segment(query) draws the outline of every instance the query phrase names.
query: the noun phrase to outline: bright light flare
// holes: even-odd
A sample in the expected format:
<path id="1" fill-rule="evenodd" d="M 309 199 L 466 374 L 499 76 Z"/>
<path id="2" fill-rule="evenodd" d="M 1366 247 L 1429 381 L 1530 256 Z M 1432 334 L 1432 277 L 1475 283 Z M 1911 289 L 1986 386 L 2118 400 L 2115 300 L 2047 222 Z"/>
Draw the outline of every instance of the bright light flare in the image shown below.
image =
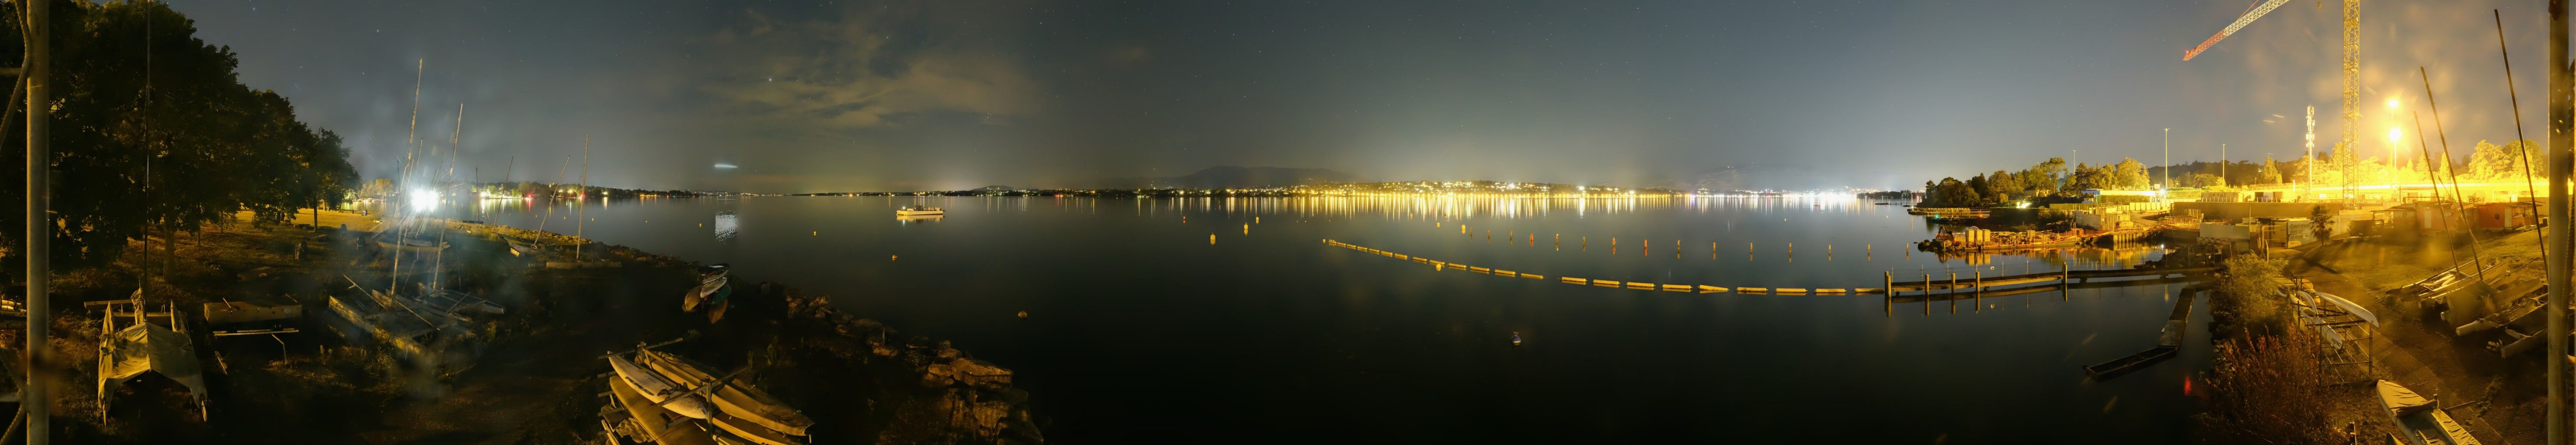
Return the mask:
<path id="1" fill-rule="evenodd" d="M 2392 126 L 2388 131 L 2387 136 L 2389 142 L 2393 144 L 2401 142 L 2401 130 Z"/>
<path id="2" fill-rule="evenodd" d="M 2397 99 L 2391 98 L 2386 101 L 2386 108 L 2393 110 L 2400 108 L 2400 104 Z"/>
<path id="3" fill-rule="evenodd" d="M 428 210 L 434 207 L 437 201 L 437 196 L 432 192 L 428 190 L 414 190 L 409 193 L 409 202 L 412 208 L 416 210 Z"/>

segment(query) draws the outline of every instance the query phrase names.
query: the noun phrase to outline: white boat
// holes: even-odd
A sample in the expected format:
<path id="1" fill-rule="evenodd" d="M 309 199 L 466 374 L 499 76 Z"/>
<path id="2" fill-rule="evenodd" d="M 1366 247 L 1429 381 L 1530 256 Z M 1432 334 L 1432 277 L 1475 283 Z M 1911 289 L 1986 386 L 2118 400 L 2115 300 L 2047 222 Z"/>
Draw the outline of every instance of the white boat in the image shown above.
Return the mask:
<path id="1" fill-rule="evenodd" d="M 714 411 L 703 397 L 658 374 L 645 369 L 620 356 L 610 355 L 608 359 L 615 373 L 646 399 L 669 411 L 690 418 L 707 419 Z"/>
<path id="2" fill-rule="evenodd" d="M 687 292 L 683 296 L 683 311 L 694 312 L 700 305 L 710 303 L 710 299 L 719 293 L 729 282 L 729 267 L 725 263 L 702 268 L 701 283 Z"/>
<path id="3" fill-rule="evenodd" d="M 922 206 L 906 206 L 897 210 L 896 216 L 921 216 L 944 215 L 944 210 L 936 207 Z"/>
<path id="4" fill-rule="evenodd" d="M 639 353 L 636 362 L 644 367 L 668 377 L 677 384 L 702 386 L 711 384 L 722 385 L 707 393 L 707 398 L 718 410 L 711 423 L 737 437 L 765 445 L 801 445 L 814 422 L 803 414 L 755 387 L 738 380 L 716 383 L 719 377 L 706 365 L 661 351 L 646 350 Z"/>
<path id="5" fill-rule="evenodd" d="M 2477 445 L 2481 443 L 2432 400 L 2421 396 L 2401 385 L 2387 380 L 2378 380 L 2376 393 L 2380 402 L 2398 428 L 2403 443 L 2418 445 Z"/>

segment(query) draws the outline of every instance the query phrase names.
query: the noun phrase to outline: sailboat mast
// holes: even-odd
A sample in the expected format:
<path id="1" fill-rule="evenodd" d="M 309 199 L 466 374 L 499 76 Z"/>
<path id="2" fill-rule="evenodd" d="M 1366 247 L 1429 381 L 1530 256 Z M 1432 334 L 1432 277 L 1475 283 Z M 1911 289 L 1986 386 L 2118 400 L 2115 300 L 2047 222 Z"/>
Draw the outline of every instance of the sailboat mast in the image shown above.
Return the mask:
<path id="1" fill-rule="evenodd" d="M 579 261 L 582 257 L 582 247 L 588 242 L 583 236 L 582 229 L 586 223 L 587 193 L 587 161 L 589 149 L 589 135 L 584 135 L 581 178 L 581 188 L 579 205 L 583 206 L 577 211 L 577 218 L 584 218 L 577 222 L 576 235 L 576 253 L 575 260 Z"/>
<path id="2" fill-rule="evenodd" d="M 399 210 L 404 193 L 399 187 L 409 185 L 408 178 L 415 166 L 417 151 L 417 128 L 418 106 L 422 82 L 425 72 L 425 59 L 419 59 L 416 63 L 416 75 L 414 101 L 406 141 L 406 158 L 398 180 L 398 189 L 393 191 L 392 208 Z M 402 256 L 401 249 L 408 225 L 397 221 L 394 228 L 394 237 L 391 241 L 394 256 L 390 268 L 388 293 L 398 289 L 400 265 Z M 382 239 L 381 232 L 378 238 Z"/>

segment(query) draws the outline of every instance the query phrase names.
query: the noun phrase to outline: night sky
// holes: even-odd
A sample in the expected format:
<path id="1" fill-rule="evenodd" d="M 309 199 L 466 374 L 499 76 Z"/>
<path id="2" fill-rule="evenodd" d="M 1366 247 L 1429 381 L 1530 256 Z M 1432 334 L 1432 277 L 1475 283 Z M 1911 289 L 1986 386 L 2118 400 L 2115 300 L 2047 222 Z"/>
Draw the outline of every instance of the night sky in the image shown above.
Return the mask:
<path id="1" fill-rule="evenodd" d="M 171 6 L 196 19 L 200 37 L 239 53 L 242 82 L 293 98 L 302 119 L 350 138 L 360 170 L 372 178 L 393 174 L 404 151 L 416 61 L 427 59 L 420 101 L 420 136 L 444 151 L 461 102 L 465 108 L 461 175 L 479 166 L 480 178 L 552 181 L 589 135 L 591 183 L 617 187 L 792 192 L 1078 186 L 1104 178 L 1174 176 L 1217 165 L 1330 168 L 1378 179 L 1478 179 L 1643 185 L 1737 163 L 1816 168 L 1853 187 L 1911 187 L 1933 177 L 2015 168 L 2080 149 L 2077 161 L 2157 160 L 2160 128 L 2171 128 L 2174 159 L 2216 159 L 2224 142 L 2233 158 L 2298 156 L 2303 106 L 2318 106 L 2321 151 L 2338 137 L 2339 3 L 2295 0 L 2187 63 L 2179 55 L 2241 14 L 2247 2 L 2118 1 L 1230 2 L 728 2 L 681 0 L 529 2 L 177 1 Z M 2530 138 L 2543 139 L 2544 12 L 2539 1 L 2370 0 L 2363 8 L 2364 153 L 2386 157 L 2386 128 L 2413 125 L 2384 102 L 2422 103 L 2415 67 L 2428 66 L 2457 157 L 2477 141 L 2514 138 L 2489 9 L 2502 7 Z"/>

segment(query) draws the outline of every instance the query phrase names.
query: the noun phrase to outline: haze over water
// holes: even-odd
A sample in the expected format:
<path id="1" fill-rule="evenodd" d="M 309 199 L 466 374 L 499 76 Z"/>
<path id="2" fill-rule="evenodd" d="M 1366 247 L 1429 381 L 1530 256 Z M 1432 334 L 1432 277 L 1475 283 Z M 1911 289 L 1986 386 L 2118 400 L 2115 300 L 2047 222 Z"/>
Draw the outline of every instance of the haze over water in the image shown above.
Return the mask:
<path id="1" fill-rule="evenodd" d="M 783 283 L 910 334 L 932 336 L 1016 371 L 1051 439 L 1084 444 L 1150 438 L 1285 442 L 1392 441 L 1621 442 L 1673 437 L 1720 442 L 1754 441 L 2013 443 L 2017 442 L 2168 443 L 2188 440 L 2186 373 L 2207 367 L 2206 309 L 2197 310 L 2177 359 L 2105 382 L 2089 382 L 2081 367 L 2153 347 L 2179 283 L 2054 291 L 1973 301 L 1887 304 L 1881 296 L 1794 296 L 1658 292 L 1561 284 L 1556 276 L 1677 284 L 1821 288 L 1879 287 L 1885 271 L 1901 280 L 2050 271 L 2071 260 L 2076 269 L 2123 267 L 2159 256 L 2153 248 L 1996 256 L 1981 266 L 1907 250 L 1933 230 L 1899 206 L 1840 199 L 1484 199 L 1342 198 L 1193 199 L 758 197 L 619 201 L 588 209 L 585 237 L 707 263 L 730 263 L 742 279 Z M 459 218 L 573 234 L 574 208 L 529 201 L 487 201 L 443 209 Z M 1434 270 L 1427 265 L 1325 245 L 1323 238 L 1450 262 L 1547 275 L 1545 280 Z M 946 208 L 938 221 L 897 222 L 893 209 L 914 203 Z"/>

